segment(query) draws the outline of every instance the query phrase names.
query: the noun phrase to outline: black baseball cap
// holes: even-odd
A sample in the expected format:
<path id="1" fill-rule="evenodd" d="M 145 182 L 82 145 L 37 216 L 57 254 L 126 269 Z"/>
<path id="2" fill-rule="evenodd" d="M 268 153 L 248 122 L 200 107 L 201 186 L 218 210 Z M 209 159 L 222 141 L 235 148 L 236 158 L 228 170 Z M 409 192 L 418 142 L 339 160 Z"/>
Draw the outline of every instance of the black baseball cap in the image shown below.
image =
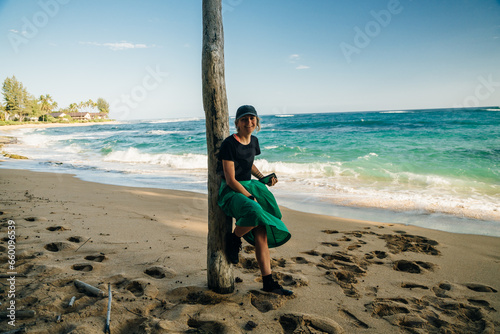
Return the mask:
<path id="1" fill-rule="evenodd" d="M 252 115 L 258 117 L 257 112 L 253 106 L 249 105 L 242 105 L 244 106 L 240 106 L 237 110 L 236 116 L 236 120 L 237 120 L 242 117 L 248 115 Z"/>

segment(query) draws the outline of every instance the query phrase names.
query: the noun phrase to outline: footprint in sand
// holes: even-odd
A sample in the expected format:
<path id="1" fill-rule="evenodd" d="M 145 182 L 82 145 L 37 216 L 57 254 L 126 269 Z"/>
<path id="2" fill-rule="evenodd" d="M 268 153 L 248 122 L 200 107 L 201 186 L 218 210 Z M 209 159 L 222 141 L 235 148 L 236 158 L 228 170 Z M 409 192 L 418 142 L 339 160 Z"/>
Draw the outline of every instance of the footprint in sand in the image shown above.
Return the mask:
<path id="1" fill-rule="evenodd" d="M 451 283 L 447 282 L 441 282 L 436 286 L 431 289 L 437 297 L 444 298 L 448 298 L 450 297 L 446 293 L 452 289 L 452 287 Z"/>
<path id="2" fill-rule="evenodd" d="M 44 246 L 45 249 L 52 252 L 57 252 L 65 250 L 72 249 L 73 247 L 72 245 L 64 242 L 53 242 L 55 243 L 50 243 Z"/>
<path id="3" fill-rule="evenodd" d="M 139 297 L 143 296 L 144 294 L 144 285 L 137 281 L 132 281 L 127 285 L 126 290 L 130 291 L 134 296 Z"/>
<path id="4" fill-rule="evenodd" d="M 71 230 L 63 226 L 50 226 L 52 227 L 47 227 L 46 229 L 52 232 L 57 231 L 62 231 Z"/>
<path id="5" fill-rule="evenodd" d="M 190 304 L 207 305 L 215 305 L 227 300 L 226 296 L 221 295 L 209 290 L 201 290 L 199 291 L 193 291 L 188 293 L 186 297 L 182 302 Z"/>
<path id="6" fill-rule="evenodd" d="M 371 311 L 373 317 L 385 317 L 393 315 L 402 313 L 406 314 L 411 313 L 407 306 L 408 304 L 408 300 L 401 298 L 376 298 L 374 301 L 366 305 L 367 309 Z"/>
<path id="7" fill-rule="evenodd" d="M 340 309 L 340 313 L 346 317 L 353 322 L 354 326 L 359 328 L 363 328 L 365 329 L 369 328 L 369 325 L 364 322 L 360 320 L 353 314 L 349 311 L 344 309 Z"/>
<path id="8" fill-rule="evenodd" d="M 211 320 L 208 321 L 204 320 L 200 320 L 197 316 L 189 317 L 187 324 L 190 328 L 194 328 L 196 331 L 192 333 L 227 333 L 231 331 L 226 324 L 221 321 Z M 187 333 L 191 333 L 191 330 L 186 332 Z"/>
<path id="9" fill-rule="evenodd" d="M 247 271 L 252 272 L 258 271 L 259 269 L 258 263 L 255 258 L 245 258 L 240 256 L 240 260 L 238 264 L 236 266 L 240 267 L 247 270 Z"/>
<path id="10" fill-rule="evenodd" d="M 236 266 L 240 267 L 247 270 L 249 272 L 254 272 L 260 270 L 259 267 L 257 260 L 254 258 L 247 258 L 240 256 L 239 262 Z M 279 267 L 283 268 L 286 267 L 286 259 L 282 258 L 272 258 L 271 261 L 271 268 L 275 268 Z"/>
<path id="11" fill-rule="evenodd" d="M 433 271 L 436 266 L 436 265 L 433 264 L 428 262 L 418 261 L 399 260 L 394 262 L 393 269 L 397 271 L 400 271 L 410 273 L 418 274 L 423 272 L 424 270 Z"/>
<path id="12" fill-rule="evenodd" d="M 339 244 L 335 242 L 322 242 L 321 244 L 326 246 L 335 247 L 339 247 Z"/>
<path id="13" fill-rule="evenodd" d="M 154 278 L 158 279 L 169 278 L 173 278 L 177 275 L 175 271 L 171 269 L 158 266 L 154 266 L 149 268 L 148 268 L 143 272 L 146 274 Z"/>
<path id="14" fill-rule="evenodd" d="M 89 272 L 93 270 L 93 266 L 91 264 L 83 263 L 81 264 L 75 264 L 71 267 L 73 270 L 85 272 Z"/>
<path id="15" fill-rule="evenodd" d="M 485 285 L 473 283 L 466 283 L 468 284 L 464 284 L 467 288 L 476 292 L 497 293 L 497 290 L 491 287 Z"/>
<path id="16" fill-rule="evenodd" d="M 355 288 L 354 284 L 358 283 L 356 276 L 351 272 L 343 270 L 338 270 L 340 271 L 328 272 L 325 274 L 326 278 L 337 283 L 342 289 L 345 295 L 349 297 L 357 298 L 361 297 L 359 291 Z"/>
<path id="17" fill-rule="evenodd" d="M 401 235 L 387 234 L 379 237 L 380 239 L 384 239 L 386 242 L 386 244 L 390 251 L 395 254 L 409 251 L 411 252 L 422 253 L 435 256 L 440 255 L 440 251 L 435 248 L 438 244 L 438 242 L 424 237 L 412 235 Z"/>
<path id="18" fill-rule="evenodd" d="M 295 298 L 295 295 L 289 296 L 282 296 L 272 293 L 263 292 L 255 290 L 251 290 L 249 293 L 251 300 L 251 304 L 258 310 L 262 313 L 265 313 L 274 310 L 278 309 L 280 307 L 289 299 Z"/>
<path id="19" fill-rule="evenodd" d="M 468 299 L 468 303 L 469 302 L 474 305 L 485 309 L 488 311 L 491 311 L 496 312 L 496 309 L 492 307 L 488 301 L 475 299 Z"/>
<path id="20" fill-rule="evenodd" d="M 359 261 L 354 257 L 346 253 L 340 252 L 339 251 L 331 254 L 326 253 L 322 254 L 322 264 L 317 266 L 324 268 L 336 269 L 338 266 L 345 270 L 353 273 L 359 275 L 366 274 L 366 265 L 363 261 Z"/>
<path id="21" fill-rule="evenodd" d="M 320 263 L 316 263 L 316 266 L 326 270 L 325 274 L 325 278 L 338 284 L 342 289 L 345 295 L 349 297 L 356 298 L 360 297 L 360 294 L 354 285 L 359 282 L 357 278 L 366 274 L 367 264 L 370 264 L 364 258 L 351 255 L 346 252 L 339 251 L 332 253 L 324 253 L 320 254 L 319 252 L 313 250 L 304 253 L 310 255 L 321 256 Z"/>
<path id="22" fill-rule="evenodd" d="M 490 306 L 488 302 L 481 300 L 467 300 L 472 304 L 448 298 L 425 296 L 421 299 L 415 298 L 378 298 L 364 306 L 370 312 L 372 316 L 382 318 L 397 327 L 406 332 L 445 333 L 480 333 L 491 332 L 486 329 L 493 329 L 494 325 L 487 316 Z M 441 286 L 446 289 L 446 282 L 445 282 Z"/>
<path id="23" fill-rule="evenodd" d="M 293 257 L 292 260 L 293 261 L 298 264 L 305 264 L 312 263 L 303 257 Z"/>
<path id="24" fill-rule="evenodd" d="M 347 250 L 352 250 L 362 247 L 360 243 L 354 243 L 350 245 L 347 248 Z"/>
<path id="25" fill-rule="evenodd" d="M 384 259 L 388 257 L 388 254 L 384 251 L 372 251 L 372 252 L 365 254 L 365 259 L 373 259 L 375 258 L 380 259 Z"/>
<path id="26" fill-rule="evenodd" d="M 400 283 L 402 288 L 411 289 L 409 290 L 417 288 L 427 290 L 430 288 L 428 287 L 420 284 L 407 282 Z"/>
<path id="27" fill-rule="evenodd" d="M 365 254 L 364 259 L 371 263 L 377 264 L 379 265 L 384 264 L 384 262 L 380 260 L 386 259 L 388 256 L 388 254 L 386 252 L 382 251 L 373 251 L 369 253 L 367 253 Z"/>
<path id="28" fill-rule="evenodd" d="M 79 236 L 73 236 L 67 239 L 67 240 L 74 243 L 79 243 L 85 240 L 83 237 Z"/>
<path id="29" fill-rule="evenodd" d="M 97 262 L 103 262 L 103 261 L 108 258 L 103 254 L 98 254 L 100 255 L 89 255 L 84 258 L 87 260 Z"/>
<path id="30" fill-rule="evenodd" d="M 315 256 L 317 256 L 322 255 L 317 251 L 313 250 L 309 250 L 311 251 L 301 252 L 304 254 Z"/>
<path id="31" fill-rule="evenodd" d="M 337 234 L 340 232 L 336 230 L 322 230 L 321 232 L 328 234 Z"/>
<path id="32" fill-rule="evenodd" d="M 287 273 L 279 272 L 276 271 L 273 276 L 275 279 L 279 281 L 279 283 L 285 286 L 293 286 L 295 287 L 308 286 L 309 282 L 307 278 L 305 276 L 298 274 Z"/>
<path id="33" fill-rule="evenodd" d="M 136 279 L 132 280 L 124 279 L 114 285 L 119 289 L 123 289 L 131 293 L 136 297 L 149 298 L 156 298 L 159 292 L 158 288 L 153 284 L 147 280 L 143 279 Z"/>
<path id="34" fill-rule="evenodd" d="M 301 333 L 329 333 L 333 334 L 340 333 L 345 333 L 344 329 L 340 325 L 334 321 L 330 319 L 313 315 L 296 313 L 288 313 L 280 316 L 279 321 L 284 333 L 286 334 Z"/>

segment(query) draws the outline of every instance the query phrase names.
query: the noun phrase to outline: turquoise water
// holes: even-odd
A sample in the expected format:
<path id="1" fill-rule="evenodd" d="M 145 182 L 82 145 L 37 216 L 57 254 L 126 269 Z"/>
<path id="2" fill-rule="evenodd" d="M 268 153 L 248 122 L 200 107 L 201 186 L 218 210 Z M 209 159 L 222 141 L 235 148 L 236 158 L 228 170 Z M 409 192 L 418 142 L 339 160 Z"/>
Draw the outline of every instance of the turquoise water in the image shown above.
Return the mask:
<path id="1" fill-rule="evenodd" d="M 496 231 L 500 222 L 500 109 L 494 108 L 464 109 L 279 115 L 262 116 L 262 130 L 257 133 L 263 151 L 255 163 L 264 173 L 277 172 L 280 181 L 273 191 L 287 206 L 300 208 L 307 211 L 354 216 L 374 220 L 395 220 L 433 228 L 446 224 L 445 228 L 468 233 L 479 226 Z M 29 162 L 6 162 L 3 167 L 16 166 L 38 170 L 74 173 L 83 178 L 101 182 L 206 192 L 206 160 L 205 123 L 203 118 L 138 121 L 78 127 L 15 130 L 11 134 L 20 138 L 21 144 L 8 146 L 6 150 L 28 156 Z"/>

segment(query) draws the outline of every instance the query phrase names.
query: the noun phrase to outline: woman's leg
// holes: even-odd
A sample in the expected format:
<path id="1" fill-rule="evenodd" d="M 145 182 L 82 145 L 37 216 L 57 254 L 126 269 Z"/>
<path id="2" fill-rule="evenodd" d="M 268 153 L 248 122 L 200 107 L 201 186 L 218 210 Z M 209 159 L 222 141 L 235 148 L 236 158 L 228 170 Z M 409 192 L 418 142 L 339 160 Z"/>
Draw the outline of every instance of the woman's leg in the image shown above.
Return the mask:
<path id="1" fill-rule="evenodd" d="M 267 236 L 267 231 L 265 226 L 258 226 L 253 231 L 255 238 L 255 243 L 256 257 L 262 276 L 266 276 L 271 274 L 270 252 L 269 252 Z"/>
<path id="2" fill-rule="evenodd" d="M 253 229 L 257 227 L 258 226 L 235 226 L 234 232 L 233 232 L 236 236 L 241 238 L 243 236 L 249 232 Z"/>
<path id="3" fill-rule="evenodd" d="M 293 292 L 289 290 L 284 289 L 278 282 L 274 281 L 272 276 L 271 265 L 271 261 L 267 237 L 267 231 L 265 226 L 260 226 L 255 228 L 253 232 L 255 237 L 255 242 L 256 258 L 260 268 L 262 276 L 263 282 L 263 290 L 265 291 L 288 296 L 293 294 Z"/>

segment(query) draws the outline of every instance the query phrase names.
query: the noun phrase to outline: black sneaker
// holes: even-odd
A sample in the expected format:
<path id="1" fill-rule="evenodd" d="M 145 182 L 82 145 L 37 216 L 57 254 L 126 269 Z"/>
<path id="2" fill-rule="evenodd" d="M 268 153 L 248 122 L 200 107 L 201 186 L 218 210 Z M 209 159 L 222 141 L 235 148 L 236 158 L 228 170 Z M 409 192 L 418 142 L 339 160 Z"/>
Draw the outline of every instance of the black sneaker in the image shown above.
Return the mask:
<path id="1" fill-rule="evenodd" d="M 239 263 L 239 251 L 241 250 L 242 246 L 241 238 L 238 237 L 232 233 L 228 233 L 226 239 L 226 255 L 230 263 L 237 264 Z"/>
<path id="2" fill-rule="evenodd" d="M 288 296 L 292 295 L 293 293 L 293 291 L 285 289 L 277 282 L 273 280 L 271 283 L 267 284 L 264 285 L 263 291 L 268 292 L 274 293 L 279 295 Z"/>

